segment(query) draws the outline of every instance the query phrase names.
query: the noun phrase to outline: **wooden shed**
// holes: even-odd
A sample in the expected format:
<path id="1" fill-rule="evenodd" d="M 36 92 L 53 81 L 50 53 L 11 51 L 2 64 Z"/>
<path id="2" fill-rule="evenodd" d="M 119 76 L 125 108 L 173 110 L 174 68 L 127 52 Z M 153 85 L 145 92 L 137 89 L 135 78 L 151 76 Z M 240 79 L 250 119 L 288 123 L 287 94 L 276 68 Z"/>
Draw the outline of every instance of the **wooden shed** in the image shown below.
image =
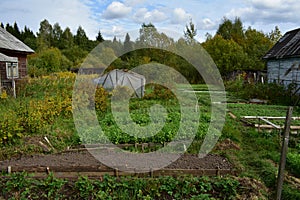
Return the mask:
<path id="1" fill-rule="evenodd" d="M 27 75 L 27 55 L 35 52 L 33 50 L 18 39 L 1 27 L 0 28 L 0 81 L 1 85 L 0 86 L 1 88 L 6 87 L 11 87 L 12 85 L 13 80 L 17 81 L 23 78 Z"/>
<path id="2" fill-rule="evenodd" d="M 292 83 L 294 83 L 300 86 L 300 28 L 298 29 L 292 30 L 284 34 L 284 36 L 267 52 L 263 58 L 267 61 L 267 74 L 268 82 L 272 82 L 276 83 L 283 84 L 287 86 Z"/>

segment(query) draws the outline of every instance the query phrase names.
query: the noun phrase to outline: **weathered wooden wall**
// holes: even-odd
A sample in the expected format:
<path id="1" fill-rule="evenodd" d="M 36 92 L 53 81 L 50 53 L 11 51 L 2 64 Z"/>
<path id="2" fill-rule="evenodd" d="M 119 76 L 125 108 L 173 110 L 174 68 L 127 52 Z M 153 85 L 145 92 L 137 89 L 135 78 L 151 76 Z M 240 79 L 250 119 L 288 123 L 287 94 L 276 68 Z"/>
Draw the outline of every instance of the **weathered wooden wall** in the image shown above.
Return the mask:
<path id="1" fill-rule="evenodd" d="M 286 86 L 293 82 L 298 84 L 300 87 L 300 71 L 299 67 L 300 63 L 300 58 L 290 58 L 286 59 L 270 60 L 267 62 L 268 76 L 268 82 L 271 83 L 275 82 L 276 83 L 280 83 L 285 85 Z M 287 75 L 288 70 L 294 65 L 294 69 L 292 69 Z"/>

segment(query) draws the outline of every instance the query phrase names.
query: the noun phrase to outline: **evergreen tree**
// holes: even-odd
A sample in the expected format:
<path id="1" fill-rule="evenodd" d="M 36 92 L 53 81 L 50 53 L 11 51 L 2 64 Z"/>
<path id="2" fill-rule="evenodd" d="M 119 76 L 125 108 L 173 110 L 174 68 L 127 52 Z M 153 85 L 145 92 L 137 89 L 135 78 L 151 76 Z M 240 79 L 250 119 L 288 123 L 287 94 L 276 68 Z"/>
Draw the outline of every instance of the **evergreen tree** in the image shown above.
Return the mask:
<path id="1" fill-rule="evenodd" d="M 21 33 L 18 26 L 16 22 L 14 22 L 13 31 L 14 31 L 13 35 L 19 39 L 21 39 Z"/>
<path id="2" fill-rule="evenodd" d="M 13 36 L 14 34 L 14 30 L 13 26 L 11 26 L 8 22 L 5 27 L 6 31 L 12 34 Z"/>
<path id="3" fill-rule="evenodd" d="M 115 37 L 114 35 L 113 42 L 113 43 L 117 43 L 116 35 Z"/>
<path id="4" fill-rule="evenodd" d="M 85 50 L 90 50 L 89 47 L 89 40 L 84 30 L 80 25 L 77 30 L 75 37 L 74 35 L 74 40 L 75 44 L 84 49 Z"/>
<path id="5" fill-rule="evenodd" d="M 37 39 L 35 35 L 32 30 L 31 30 L 27 27 L 25 25 L 24 29 L 25 30 L 21 32 L 21 40 L 27 45 L 34 50 L 38 49 L 37 48 Z"/>
<path id="6" fill-rule="evenodd" d="M 128 52 L 132 51 L 133 47 L 133 43 L 130 39 L 130 37 L 128 33 L 127 33 L 125 37 L 124 44 L 124 51 L 127 52 Z"/>
<path id="7" fill-rule="evenodd" d="M 103 42 L 104 40 L 104 39 L 100 31 L 99 30 L 97 37 L 96 35 L 96 40 L 99 42 Z"/>

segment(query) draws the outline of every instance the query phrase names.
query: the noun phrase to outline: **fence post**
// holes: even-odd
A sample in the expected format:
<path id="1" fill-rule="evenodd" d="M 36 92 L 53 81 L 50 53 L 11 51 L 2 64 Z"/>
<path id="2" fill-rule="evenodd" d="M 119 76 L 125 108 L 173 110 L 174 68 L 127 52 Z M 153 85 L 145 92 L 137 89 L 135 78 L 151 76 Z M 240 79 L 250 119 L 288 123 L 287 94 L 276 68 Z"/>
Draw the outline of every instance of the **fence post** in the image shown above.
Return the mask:
<path id="1" fill-rule="evenodd" d="M 284 128 L 282 145 L 281 156 L 279 166 L 277 182 L 276 200 L 280 200 L 281 198 L 283 184 L 284 178 L 284 173 L 286 161 L 288 147 L 289 137 L 290 127 L 293 109 L 293 108 L 291 105 L 288 109 L 285 121 L 285 124 Z"/>

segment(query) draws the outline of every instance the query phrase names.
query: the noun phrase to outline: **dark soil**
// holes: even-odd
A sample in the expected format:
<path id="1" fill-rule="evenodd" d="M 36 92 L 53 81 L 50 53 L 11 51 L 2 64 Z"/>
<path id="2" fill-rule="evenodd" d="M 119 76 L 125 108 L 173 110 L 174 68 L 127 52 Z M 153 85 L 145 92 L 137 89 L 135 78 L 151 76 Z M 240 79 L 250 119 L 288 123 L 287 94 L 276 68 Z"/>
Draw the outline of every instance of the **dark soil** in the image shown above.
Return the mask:
<path id="1" fill-rule="evenodd" d="M 0 161 L 0 168 L 6 168 L 9 166 L 26 166 L 39 167 L 37 166 L 45 167 L 49 167 L 54 166 L 58 167 L 89 166 L 99 166 L 104 165 L 96 159 L 87 151 L 83 150 L 84 151 L 74 151 L 61 153 L 51 154 L 46 154 L 26 156 L 21 156 L 18 158 L 13 158 L 9 160 Z M 232 165 L 226 158 L 219 155 L 209 154 L 203 158 L 199 158 L 198 155 L 185 154 L 176 161 L 172 163 L 165 168 L 172 169 L 232 169 L 233 167 Z"/>

